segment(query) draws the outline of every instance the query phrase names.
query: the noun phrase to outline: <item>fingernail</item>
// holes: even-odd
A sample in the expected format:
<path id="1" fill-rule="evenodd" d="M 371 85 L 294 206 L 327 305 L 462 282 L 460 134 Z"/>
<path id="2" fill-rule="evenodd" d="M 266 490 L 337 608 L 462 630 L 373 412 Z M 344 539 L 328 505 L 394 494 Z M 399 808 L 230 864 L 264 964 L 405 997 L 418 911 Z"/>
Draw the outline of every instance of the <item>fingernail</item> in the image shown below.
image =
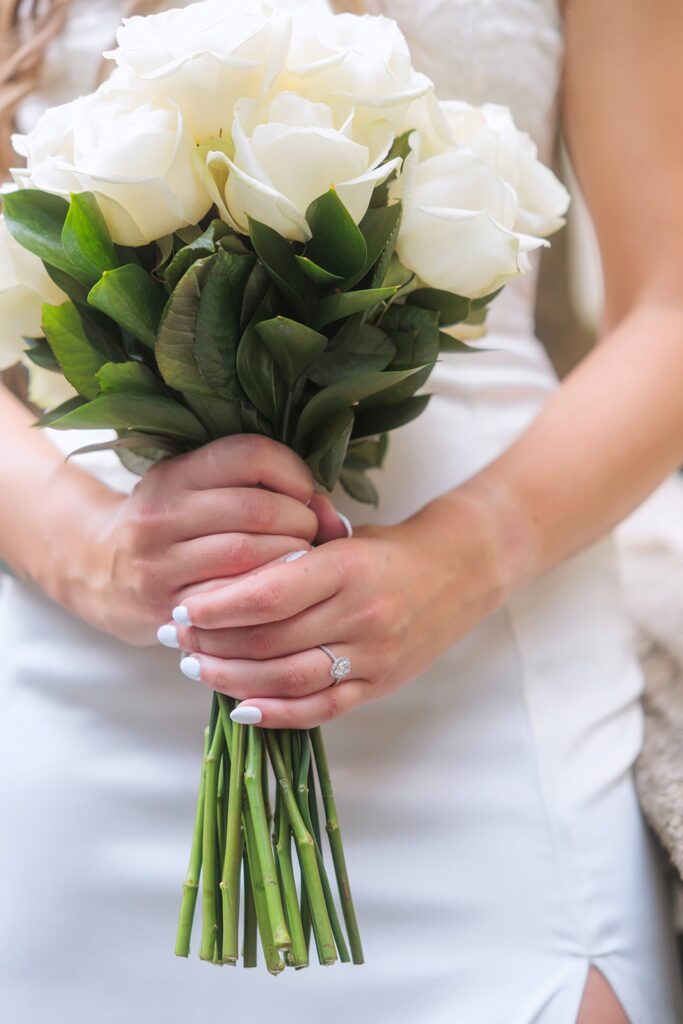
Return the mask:
<path id="1" fill-rule="evenodd" d="M 176 625 L 169 623 L 167 623 L 158 628 L 156 635 L 158 642 L 166 647 L 175 648 L 179 648 L 179 643 Z"/>
<path id="2" fill-rule="evenodd" d="M 347 534 L 349 538 L 353 536 L 353 528 L 351 523 L 347 516 L 342 513 L 337 511 L 338 516 L 346 530 Z"/>
<path id="3" fill-rule="evenodd" d="M 174 608 L 172 614 L 173 620 L 178 624 L 184 626 L 190 626 L 192 624 L 189 612 L 186 607 L 181 605 Z"/>
<path id="4" fill-rule="evenodd" d="M 250 725 L 259 723 L 262 719 L 262 712 L 258 707 L 252 706 L 245 707 L 239 706 L 229 713 L 231 720 L 240 724 Z"/>
<path id="5" fill-rule="evenodd" d="M 199 661 L 196 657 L 189 656 L 181 659 L 179 667 L 182 673 L 187 677 L 196 681 L 200 681 L 201 677 L 201 665 Z"/>
<path id="6" fill-rule="evenodd" d="M 291 553 L 284 557 L 284 562 L 291 562 L 295 560 L 308 553 L 307 550 L 294 551 L 296 552 Z"/>

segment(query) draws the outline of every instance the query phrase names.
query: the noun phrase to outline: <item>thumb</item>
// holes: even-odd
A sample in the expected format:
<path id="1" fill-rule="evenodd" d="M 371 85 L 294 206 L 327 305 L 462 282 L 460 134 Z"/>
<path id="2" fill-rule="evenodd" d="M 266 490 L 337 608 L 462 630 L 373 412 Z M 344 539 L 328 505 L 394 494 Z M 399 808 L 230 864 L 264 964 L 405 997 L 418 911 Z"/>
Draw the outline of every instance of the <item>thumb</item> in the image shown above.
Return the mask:
<path id="1" fill-rule="evenodd" d="M 316 544 L 321 544 L 333 540 L 351 536 L 353 531 L 350 523 L 347 517 L 337 511 L 329 497 L 324 494 L 315 492 L 309 504 L 309 508 L 317 515 L 319 526 L 314 542 Z"/>

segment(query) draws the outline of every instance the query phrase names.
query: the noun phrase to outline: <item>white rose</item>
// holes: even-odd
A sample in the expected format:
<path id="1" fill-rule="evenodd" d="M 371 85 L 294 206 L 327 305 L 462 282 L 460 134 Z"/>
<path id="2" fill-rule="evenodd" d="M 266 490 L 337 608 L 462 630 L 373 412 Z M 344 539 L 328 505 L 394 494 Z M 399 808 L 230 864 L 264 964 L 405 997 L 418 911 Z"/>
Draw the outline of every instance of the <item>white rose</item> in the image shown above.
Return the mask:
<path id="1" fill-rule="evenodd" d="M 235 153 L 232 157 L 223 150 L 210 150 L 205 157 L 213 196 L 223 217 L 244 233 L 248 230 L 248 217 L 269 225 L 282 236 L 292 240 L 305 241 L 312 236 L 304 215 L 310 203 L 333 187 L 357 224 L 367 210 L 373 189 L 399 165 L 399 159 L 383 163 L 394 137 L 389 122 L 376 122 L 371 131 L 363 131 L 360 139 L 354 136 L 353 114 L 339 126 L 332 109 L 324 104 L 312 102 L 290 93 L 281 93 L 270 104 L 262 105 L 248 99 L 238 102 L 232 133 Z"/>
<path id="2" fill-rule="evenodd" d="M 198 221 L 207 211 L 211 202 L 195 170 L 192 156 L 195 146 L 176 105 L 170 101 L 155 101 L 140 91 L 118 89 L 106 83 L 94 93 L 46 112 L 30 134 L 12 137 L 16 151 L 26 157 L 27 167 L 13 172 L 16 181 L 23 187 L 32 187 L 67 197 L 72 192 L 90 191 L 95 194 L 115 242 L 133 246 L 144 244 Z"/>
<path id="3" fill-rule="evenodd" d="M 382 16 L 341 14 L 336 16 L 304 9 L 291 11 L 294 27 L 284 78 L 287 88 L 310 99 L 338 106 L 346 113 L 355 108 L 357 118 L 371 120 L 380 117 L 390 119 L 395 129 L 400 125 L 411 103 L 432 88 L 431 80 L 413 68 L 407 43 L 395 21 Z"/>
<path id="4" fill-rule="evenodd" d="M 0 371 L 20 361 L 26 346 L 24 338 L 41 336 L 41 307 L 44 302 L 55 304 L 63 302 L 66 297 L 48 276 L 41 261 L 18 244 L 7 229 L 4 218 L 0 217 Z"/>
<path id="5" fill-rule="evenodd" d="M 271 86 L 284 66 L 291 33 L 291 20 L 276 4 L 251 0 L 208 0 L 185 7 L 146 16 L 125 19 L 117 34 L 117 48 L 104 55 L 116 61 L 120 70 L 136 76 L 140 86 L 153 95 L 175 99 L 196 142 L 229 133 L 235 104 L 242 97 L 258 98 Z"/>
<path id="6" fill-rule="evenodd" d="M 445 152 L 455 147 L 466 148 L 490 165 L 496 173 L 514 188 L 517 196 L 517 216 L 514 226 L 515 230 L 543 236 L 549 235 L 563 226 L 565 214 L 570 200 L 569 193 L 549 168 L 538 159 L 537 147 L 528 134 L 518 129 L 507 107 L 489 103 L 479 107 L 458 101 L 437 101 L 432 93 L 417 101 L 410 109 L 405 125 L 420 131 L 423 157 Z"/>
<path id="7" fill-rule="evenodd" d="M 469 151 L 453 149 L 419 162 L 419 151 L 413 150 L 406 161 L 401 179 L 391 189 L 403 199 L 403 216 L 396 250 L 402 263 L 416 274 L 424 284 L 472 298 L 485 296 L 529 268 L 527 252 L 543 244 L 541 240 L 513 231 L 517 215 L 516 191 L 496 173 L 490 165 Z M 410 142 L 418 146 L 419 140 L 413 135 Z"/>

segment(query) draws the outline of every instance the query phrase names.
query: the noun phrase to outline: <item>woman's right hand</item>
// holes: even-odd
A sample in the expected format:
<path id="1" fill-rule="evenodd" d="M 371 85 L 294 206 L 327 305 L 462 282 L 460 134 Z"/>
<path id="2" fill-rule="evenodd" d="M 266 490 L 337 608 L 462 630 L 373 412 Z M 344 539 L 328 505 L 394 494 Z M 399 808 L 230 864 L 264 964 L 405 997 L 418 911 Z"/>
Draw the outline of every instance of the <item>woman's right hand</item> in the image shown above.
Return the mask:
<path id="1" fill-rule="evenodd" d="M 159 462 L 146 473 L 129 496 L 100 492 L 101 500 L 89 500 L 87 509 L 72 510 L 84 532 L 78 552 L 63 568 L 60 593 L 52 595 L 85 620 L 133 645 L 154 644 L 158 626 L 169 620 L 171 610 L 189 594 L 225 583 L 225 578 L 247 573 L 298 550 L 308 549 L 319 532 L 319 515 L 308 506 L 314 494 L 313 476 L 303 461 L 285 445 L 257 435 L 239 435 L 216 440 L 197 450 Z"/>

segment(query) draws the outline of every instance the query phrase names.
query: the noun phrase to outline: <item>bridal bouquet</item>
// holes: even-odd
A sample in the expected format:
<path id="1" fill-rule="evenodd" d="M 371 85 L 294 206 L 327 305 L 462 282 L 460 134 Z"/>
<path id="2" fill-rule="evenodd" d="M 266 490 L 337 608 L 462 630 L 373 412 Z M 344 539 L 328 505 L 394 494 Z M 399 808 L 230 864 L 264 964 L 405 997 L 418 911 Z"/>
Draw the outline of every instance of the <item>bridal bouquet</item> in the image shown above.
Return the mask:
<path id="1" fill-rule="evenodd" d="M 307 462 L 318 482 L 330 491 L 337 482 L 358 501 L 378 500 L 369 471 L 381 466 L 388 433 L 423 413 L 430 397 L 421 391 L 441 353 L 468 353 L 463 340 L 481 333 L 488 304 L 501 286 L 528 268 L 528 253 L 561 224 L 568 197 L 504 107 L 438 102 L 429 79 L 415 71 L 396 23 L 383 17 L 333 15 L 322 3 L 208 0 L 179 10 L 125 21 L 118 32 L 114 73 L 96 92 L 46 112 L 32 132 L 13 141 L 26 166 L 13 172 L 17 188 L 6 193 L 0 239 L 0 367 L 22 358 L 31 370 L 33 399 L 49 407 L 39 422 L 57 429 L 110 428 L 113 438 L 82 450 L 110 447 L 133 472 L 224 435 L 253 431 L 287 443 Z M 232 699 L 215 694 L 205 742 L 193 841 L 181 907 L 176 953 L 187 957 L 198 893 L 202 893 L 201 959 L 234 965 L 242 954 L 244 966 L 255 966 L 258 934 L 269 972 L 308 965 L 311 930 L 320 962 L 364 961 L 321 730 L 264 730 L 231 722 Z M 341 920 L 324 857 L 318 787 L 338 890 Z M 54 406 L 46 380 L 58 382 L 63 400 Z M 273 807 L 267 761 L 275 776 Z"/>

